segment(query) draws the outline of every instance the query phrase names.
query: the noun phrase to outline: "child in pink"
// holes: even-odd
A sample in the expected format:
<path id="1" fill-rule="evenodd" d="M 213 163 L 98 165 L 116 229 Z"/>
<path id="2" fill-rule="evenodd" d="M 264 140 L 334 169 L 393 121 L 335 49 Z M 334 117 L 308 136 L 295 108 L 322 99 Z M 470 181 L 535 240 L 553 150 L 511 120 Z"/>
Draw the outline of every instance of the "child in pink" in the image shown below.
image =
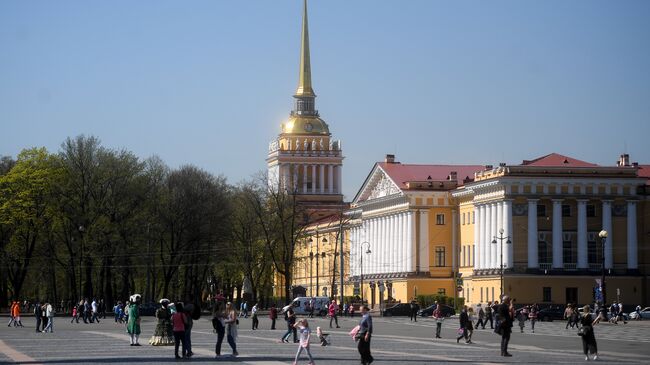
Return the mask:
<path id="1" fill-rule="evenodd" d="M 293 326 L 298 329 L 300 341 L 299 339 L 299 347 L 294 360 L 293 365 L 296 365 L 301 354 L 304 349 L 306 351 L 310 361 L 308 364 L 310 365 L 314 365 L 312 354 L 310 352 L 309 344 L 311 331 L 309 328 L 308 323 L 306 319 L 302 319 Z"/>

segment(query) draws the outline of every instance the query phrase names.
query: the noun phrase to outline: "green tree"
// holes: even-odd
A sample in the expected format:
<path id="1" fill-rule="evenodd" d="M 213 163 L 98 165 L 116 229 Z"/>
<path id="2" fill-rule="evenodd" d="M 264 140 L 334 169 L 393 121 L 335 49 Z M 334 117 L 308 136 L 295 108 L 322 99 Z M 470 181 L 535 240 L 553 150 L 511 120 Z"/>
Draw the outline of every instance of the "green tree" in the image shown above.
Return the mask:
<path id="1" fill-rule="evenodd" d="M 0 177 L 0 220 L 3 225 L 12 226 L 12 234 L 4 249 L 10 285 L 9 291 L 14 298 L 19 298 L 39 241 L 44 237 L 51 226 L 53 214 L 52 205 L 53 193 L 52 188 L 62 176 L 62 170 L 58 158 L 48 153 L 45 148 L 35 148 L 22 151 L 18 156 L 16 164 L 5 174 Z"/>

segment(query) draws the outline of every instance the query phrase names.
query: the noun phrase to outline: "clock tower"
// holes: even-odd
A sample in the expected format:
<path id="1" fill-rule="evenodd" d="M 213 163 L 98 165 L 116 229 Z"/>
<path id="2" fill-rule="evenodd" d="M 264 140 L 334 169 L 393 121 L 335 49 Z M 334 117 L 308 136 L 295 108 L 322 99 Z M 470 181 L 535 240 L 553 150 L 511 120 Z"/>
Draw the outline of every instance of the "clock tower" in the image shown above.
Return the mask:
<path id="1" fill-rule="evenodd" d="M 332 210 L 340 210 L 343 204 L 342 185 L 342 164 L 343 158 L 340 141 L 332 139 L 328 124 L 321 118 L 315 106 L 316 95 L 312 87 L 307 12 L 307 1 L 304 0 L 298 86 L 294 96 L 294 106 L 287 120 L 281 124 L 281 132 L 277 138 L 270 142 L 267 160 L 269 185 L 274 188 L 283 189 L 298 196 L 300 202 L 311 209 L 327 211 Z"/>

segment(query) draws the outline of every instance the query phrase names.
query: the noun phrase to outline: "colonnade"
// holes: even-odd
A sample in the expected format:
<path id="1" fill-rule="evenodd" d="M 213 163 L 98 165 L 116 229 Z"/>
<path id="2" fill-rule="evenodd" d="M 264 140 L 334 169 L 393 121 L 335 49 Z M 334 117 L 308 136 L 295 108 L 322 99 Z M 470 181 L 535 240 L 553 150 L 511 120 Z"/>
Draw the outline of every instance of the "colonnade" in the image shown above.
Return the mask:
<path id="1" fill-rule="evenodd" d="M 291 163 L 282 163 L 279 167 L 279 173 L 282 178 L 283 186 L 290 186 L 294 190 L 301 194 L 341 194 L 342 178 L 342 165 L 338 164 L 313 164 Z M 311 187 L 307 184 L 311 180 Z"/>
<path id="2" fill-rule="evenodd" d="M 562 199 L 552 199 L 553 208 L 552 213 L 552 269 L 564 269 L 567 263 L 563 262 L 563 248 Z M 588 199 L 577 199 L 577 269 L 585 269 L 589 268 L 588 255 L 587 206 Z M 528 199 L 528 238 L 527 242 L 528 254 L 528 268 L 539 268 L 539 257 L 538 246 L 539 242 L 537 220 L 537 207 L 538 199 Z M 638 246 L 637 237 L 636 200 L 628 200 L 627 205 L 627 269 L 638 269 Z M 612 200 L 602 200 L 602 229 L 609 233 L 605 243 L 605 268 L 609 269 L 613 268 L 613 248 L 614 234 L 612 222 Z"/>
<path id="3" fill-rule="evenodd" d="M 364 219 L 361 225 L 351 228 L 350 233 L 352 260 L 350 270 L 353 277 L 361 274 L 361 255 L 363 255 L 363 275 L 402 272 L 412 272 L 416 270 L 414 241 L 415 235 L 415 211 L 407 211 L 398 213 Z M 368 247 L 372 253 L 367 254 Z"/>
<path id="4" fill-rule="evenodd" d="M 504 201 L 491 202 L 475 205 L 475 237 L 478 237 L 478 241 L 475 246 L 475 269 L 496 269 L 500 268 L 501 262 L 501 250 L 503 246 L 503 268 L 511 268 L 513 265 L 513 244 L 509 244 L 504 241 L 502 245 L 499 239 L 496 239 L 497 245 L 491 242 L 500 235 L 499 231 L 503 228 L 503 237 L 513 237 L 512 216 L 512 200 L 502 200 Z"/>

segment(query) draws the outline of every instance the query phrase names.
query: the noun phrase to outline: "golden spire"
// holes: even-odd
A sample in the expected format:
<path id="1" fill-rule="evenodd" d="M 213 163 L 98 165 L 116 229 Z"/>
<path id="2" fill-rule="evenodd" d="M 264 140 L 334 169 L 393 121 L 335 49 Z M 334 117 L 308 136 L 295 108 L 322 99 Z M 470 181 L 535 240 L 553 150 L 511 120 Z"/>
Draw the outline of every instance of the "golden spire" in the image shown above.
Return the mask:
<path id="1" fill-rule="evenodd" d="M 311 77 L 309 42 L 307 10 L 307 0 L 304 0 L 303 17 L 301 37 L 301 47 L 299 73 L 299 84 L 295 96 L 306 96 L 315 97 L 315 94 L 312 88 Z"/>

